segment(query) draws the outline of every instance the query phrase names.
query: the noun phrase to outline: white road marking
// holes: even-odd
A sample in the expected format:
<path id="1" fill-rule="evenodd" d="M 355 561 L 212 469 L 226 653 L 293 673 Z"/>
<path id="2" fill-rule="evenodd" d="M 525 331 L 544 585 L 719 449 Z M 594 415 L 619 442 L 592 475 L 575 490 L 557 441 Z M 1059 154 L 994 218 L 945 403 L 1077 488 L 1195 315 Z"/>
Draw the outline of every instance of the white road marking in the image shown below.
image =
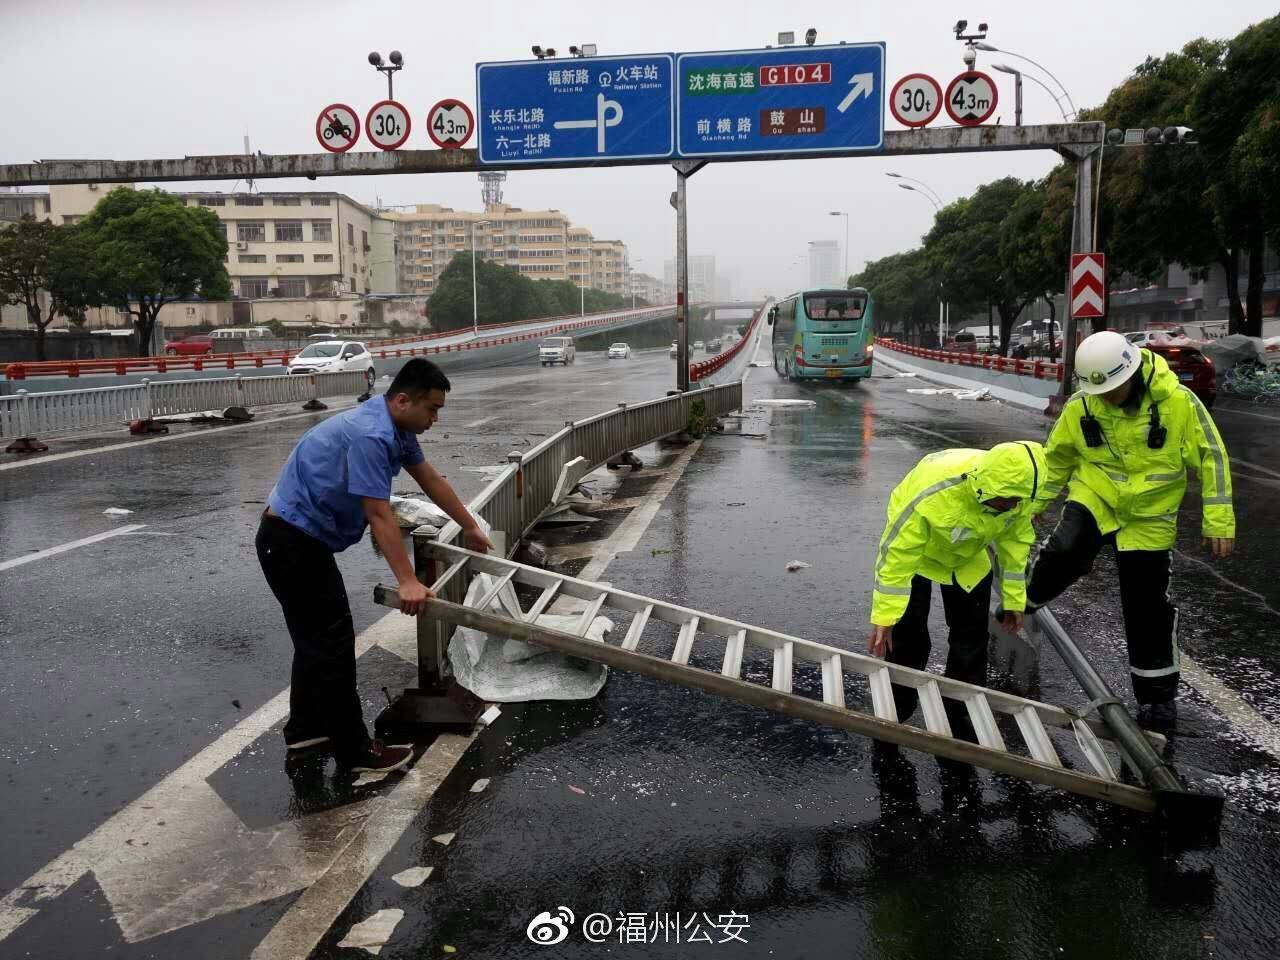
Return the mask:
<path id="1" fill-rule="evenodd" d="M 1268 420 L 1280 422 L 1280 417 L 1273 416 L 1249 411 L 1245 411 L 1229 408 L 1219 408 L 1211 413 L 1215 419 L 1223 414 L 1229 414 L 1252 417 Z"/>
<path id="2" fill-rule="evenodd" d="M 104 541 L 111 538 L 129 534 L 144 528 L 147 524 L 132 524 L 91 536 L 8 560 L 0 563 L 0 571 L 6 570 L 55 556 L 85 546 Z"/>

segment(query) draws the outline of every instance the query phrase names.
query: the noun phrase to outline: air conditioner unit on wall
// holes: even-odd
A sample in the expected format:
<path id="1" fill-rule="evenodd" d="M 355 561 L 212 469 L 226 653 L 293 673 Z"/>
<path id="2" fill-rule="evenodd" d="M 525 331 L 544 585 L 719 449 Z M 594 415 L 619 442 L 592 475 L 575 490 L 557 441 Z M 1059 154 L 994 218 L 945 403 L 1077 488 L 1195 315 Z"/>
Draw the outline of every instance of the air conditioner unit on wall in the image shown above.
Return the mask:
<path id="1" fill-rule="evenodd" d="M 236 245 L 236 249 L 242 251 L 248 250 L 249 246 L 248 241 L 237 241 Z"/>

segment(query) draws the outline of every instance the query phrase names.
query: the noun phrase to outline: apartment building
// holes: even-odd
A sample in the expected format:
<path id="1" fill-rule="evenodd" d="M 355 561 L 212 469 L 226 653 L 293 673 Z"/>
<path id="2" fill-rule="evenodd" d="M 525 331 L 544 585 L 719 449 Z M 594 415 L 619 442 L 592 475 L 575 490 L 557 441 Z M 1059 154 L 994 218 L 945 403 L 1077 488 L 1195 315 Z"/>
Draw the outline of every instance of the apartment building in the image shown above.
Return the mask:
<path id="1" fill-rule="evenodd" d="M 626 245 L 620 241 L 612 240 L 593 240 L 590 244 L 592 268 L 592 288 L 619 295 L 629 295 L 629 265 Z"/>

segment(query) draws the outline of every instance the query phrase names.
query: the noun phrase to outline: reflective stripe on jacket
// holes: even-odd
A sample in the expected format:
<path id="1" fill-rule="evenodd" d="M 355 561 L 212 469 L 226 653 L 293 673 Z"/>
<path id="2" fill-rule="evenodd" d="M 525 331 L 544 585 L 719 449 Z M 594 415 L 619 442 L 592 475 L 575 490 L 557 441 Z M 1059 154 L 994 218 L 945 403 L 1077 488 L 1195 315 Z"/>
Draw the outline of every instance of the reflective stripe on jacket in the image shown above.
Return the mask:
<path id="1" fill-rule="evenodd" d="M 1235 530 L 1229 457 L 1213 420 L 1201 400 L 1179 382 L 1163 357 L 1144 349 L 1141 376 L 1145 395 L 1132 413 L 1100 399 L 1078 393 L 1067 402 L 1048 439 L 1046 450 L 1049 470 L 1045 493 L 1050 499 L 1067 486 L 1067 498 L 1089 509 L 1103 534 L 1116 532 L 1118 550 L 1167 550 L 1175 544 L 1177 513 L 1185 494 L 1188 467 L 1199 473 L 1203 511 L 1203 536 L 1234 538 Z M 1081 420 L 1088 412 L 1098 421 L 1104 444 L 1092 448 L 1086 445 Z M 1148 446 L 1153 401 L 1166 436 L 1163 447 L 1154 450 Z"/>
<path id="2" fill-rule="evenodd" d="M 940 583 L 954 582 L 969 591 L 992 570 L 987 548 L 994 545 L 1002 572 L 1000 587 L 1003 608 L 1012 611 L 1025 610 L 1025 582 L 1028 553 L 1035 538 L 1031 522 L 1033 505 L 1048 472 L 1041 444 L 1029 441 L 999 444 L 990 451 L 960 448 L 940 451 L 924 457 L 891 493 L 886 526 L 877 551 L 871 623 L 891 626 L 904 615 L 910 595 L 912 577 L 919 575 Z M 1019 497 L 1017 507 L 1000 514 L 982 502 L 997 497 Z"/>

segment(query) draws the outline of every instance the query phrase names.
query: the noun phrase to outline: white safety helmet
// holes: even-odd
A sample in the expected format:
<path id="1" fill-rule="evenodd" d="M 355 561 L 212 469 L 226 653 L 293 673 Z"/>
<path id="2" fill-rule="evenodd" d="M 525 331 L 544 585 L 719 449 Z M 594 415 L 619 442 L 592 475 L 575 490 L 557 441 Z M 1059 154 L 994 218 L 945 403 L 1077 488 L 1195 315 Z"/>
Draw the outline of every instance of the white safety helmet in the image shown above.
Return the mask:
<path id="1" fill-rule="evenodd" d="M 1129 342 L 1119 333 L 1112 331 L 1104 331 L 1090 335 L 1079 344 L 1075 358 L 1075 372 L 1079 382 L 1079 389 L 1089 395 L 1104 394 L 1124 384 L 1142 365 L 1141 349 Z"/>

